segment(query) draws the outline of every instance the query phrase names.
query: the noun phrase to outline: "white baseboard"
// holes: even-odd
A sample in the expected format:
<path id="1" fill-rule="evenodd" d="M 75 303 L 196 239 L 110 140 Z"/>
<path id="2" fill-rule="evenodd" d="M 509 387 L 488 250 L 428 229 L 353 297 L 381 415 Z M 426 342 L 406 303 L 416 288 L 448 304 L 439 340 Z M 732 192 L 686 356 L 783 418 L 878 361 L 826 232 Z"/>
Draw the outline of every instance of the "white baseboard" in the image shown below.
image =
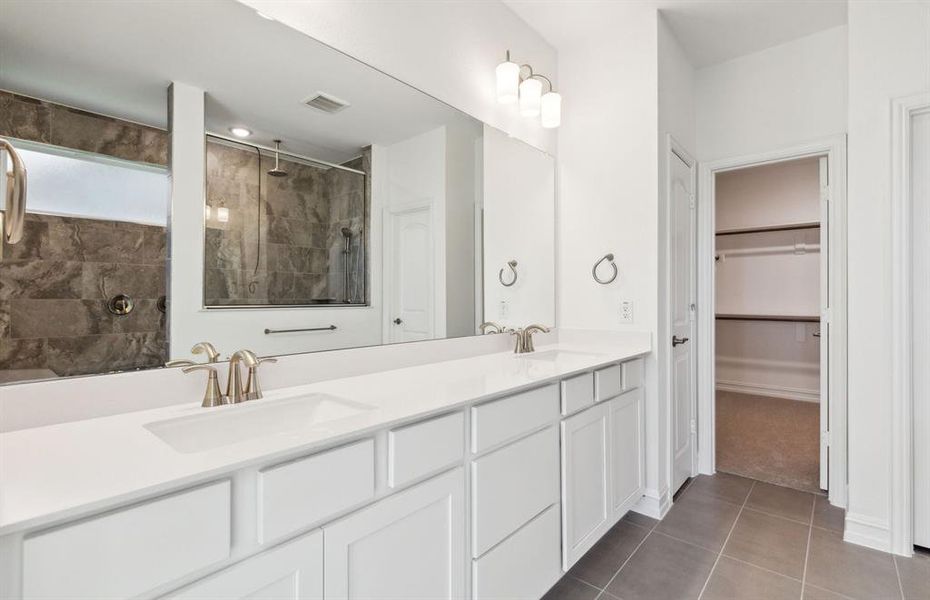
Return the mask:
<path id="1" fill-rule="evenodd" d="M 863 515 L 847 512 L 845 519 L 844 541 L 855 544 L 890 553 L 892 549 L 890 528 L 887 522 Z"/>
<path id="2" fill-rule="evenodd" d="M 800 401 L 816 403 L 820 403 L 820 395 L 819 390 L 813 390 L 780 386 L 765 384 L 755 384 L 743 382 L 718 380 L 715 386 L 716 390 L 769 397 L 782 398 Z"/>
<path id="3" fill-rule="evenodd" d="M 659 520 L 663 519 L 671 507 L 671 499 L 667 489 L 664 493 L 660 494 L 655 490 L 645 490 L 641 499 L 630 509 L 634 512 Z"/>

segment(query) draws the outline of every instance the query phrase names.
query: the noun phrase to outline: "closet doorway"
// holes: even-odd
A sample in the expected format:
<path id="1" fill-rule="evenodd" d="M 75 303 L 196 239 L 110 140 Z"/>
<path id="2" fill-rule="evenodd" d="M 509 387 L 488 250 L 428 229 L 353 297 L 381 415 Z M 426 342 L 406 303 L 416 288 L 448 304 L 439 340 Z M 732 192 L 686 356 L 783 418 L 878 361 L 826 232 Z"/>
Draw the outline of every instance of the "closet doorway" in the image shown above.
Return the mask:
<path id="1" fill-rule="evenodd" d="M 829 490 L 832 503 L 845 505 L 845 405 L 836 398 L 845 398 L 845 352 L 836 351 L 845 344 L 844 309 L 844 293 L 845 253 L 843 229 L 836 224 L 845 170 L 842 154 L 846 140 L 832 140 L 816 146 L 701 166 L 703 204 L 699 209 L 699 306 L 710 307 L 699 313 L 699 431 L 701 472 L 721 471 L 811 492 Z"/>

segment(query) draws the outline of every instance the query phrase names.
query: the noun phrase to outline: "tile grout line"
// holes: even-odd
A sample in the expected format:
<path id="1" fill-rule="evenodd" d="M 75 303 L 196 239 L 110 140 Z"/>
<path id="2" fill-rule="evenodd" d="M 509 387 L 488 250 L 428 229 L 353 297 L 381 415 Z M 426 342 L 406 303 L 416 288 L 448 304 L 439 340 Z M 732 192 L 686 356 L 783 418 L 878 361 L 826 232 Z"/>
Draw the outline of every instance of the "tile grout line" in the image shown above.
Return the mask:
<path id="1" fill-rule="evenodd" d="M 723 552 L 735 528 L 756 484 L 754 480 L 751 486 L 729 531 L 718 553 L 713 566 L 706 579 L 698 596 L 698 600 L 700 600 L 705 592 L 711 578 L 719 563 L 720 559 L 723 555 Z"/>
<path id="2" fill-rule="evenodd" d="M 622 569 L 626 566 L 640 548 L 653 533 L 660 521 L 657 522 L 647 533 L 630 554 L 623 562 L 601 591 L 595 599 L 598 600 L 605 594 L 609 594 L 611 597 L 615 597 L 606 590 L 619 574 Z"/>
<path id="3" fill-rule="evenodd" d="M 817 500 L 814 496 L 811 509 L 809 529 L 804 561 L 804 566 L 802 574 L 800 596 L 799 595 L 800 600 L 803 600 L 810 555 L 810 551 L 812 540 L 814 517 L 816 509 Z"/>
<path id="4" fill-rule="evenodd" d="M 895 570 L 896 576 L 898 583 L 899 591 L 901 595 L 902 600 L 905 600 L 905 597 L 903 588 L 903 584 L 901 578 L 899 569 L 897 563 L 896 556 L 892 554 L 892 562 Z"/>

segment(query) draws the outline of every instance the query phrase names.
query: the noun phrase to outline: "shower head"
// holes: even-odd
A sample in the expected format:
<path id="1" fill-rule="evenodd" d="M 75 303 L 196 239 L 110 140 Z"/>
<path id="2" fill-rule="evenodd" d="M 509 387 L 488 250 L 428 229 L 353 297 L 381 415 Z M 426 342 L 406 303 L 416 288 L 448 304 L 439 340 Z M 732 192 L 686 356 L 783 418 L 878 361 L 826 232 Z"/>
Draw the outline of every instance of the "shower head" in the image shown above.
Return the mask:
<path id="1" fill-rule="evenodd" d="M 275 163 L 274 167 L 267 172 L 268 175 L 274 177 L 284 177 L 288 175 L 288 173 L 279 167 L 279 151 L 281 140 L 274 140 L 275 148 Z"/>

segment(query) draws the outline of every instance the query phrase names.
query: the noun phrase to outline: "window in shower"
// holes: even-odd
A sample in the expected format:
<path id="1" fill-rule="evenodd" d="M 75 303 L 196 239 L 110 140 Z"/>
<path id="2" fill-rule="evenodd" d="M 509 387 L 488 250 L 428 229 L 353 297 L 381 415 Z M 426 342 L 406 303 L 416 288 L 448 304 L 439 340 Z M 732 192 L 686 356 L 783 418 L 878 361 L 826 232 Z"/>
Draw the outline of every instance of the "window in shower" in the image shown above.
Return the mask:
<path id="1" fill-rule="evenodd" d="M 248 145 L 207 136 L 206 176 L 204 300 L 206 307 L 356 305 L 367 305 L 367 237 L 370 200 L 370 150 L 361 149 L 359 156 L 336 167 L 294 157 L 282 152 L 276 165 L 274 153 Z"/>

